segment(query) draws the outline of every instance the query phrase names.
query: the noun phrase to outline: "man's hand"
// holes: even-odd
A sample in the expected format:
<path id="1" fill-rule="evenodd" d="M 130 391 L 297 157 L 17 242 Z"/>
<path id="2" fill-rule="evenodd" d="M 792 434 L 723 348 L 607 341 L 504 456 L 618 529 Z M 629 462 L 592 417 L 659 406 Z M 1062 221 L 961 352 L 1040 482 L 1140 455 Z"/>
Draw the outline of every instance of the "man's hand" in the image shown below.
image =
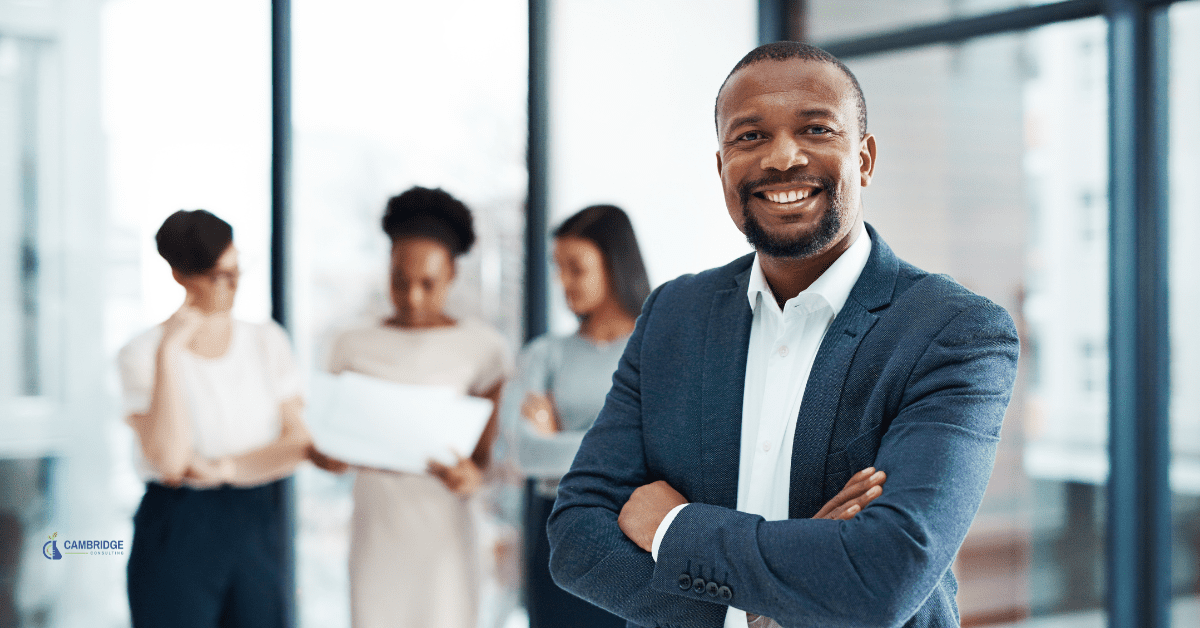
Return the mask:
<path id="1" fill-rule="evenodd" d="M 652 550 L 653 540 L 658 527 L 667 514 L 675 507 L 689 502 L 666 482 L 661 480 L 640 487 L 634 491 L 620 512 L 618 520 L 619 527 L 625 535 L 642 549 L 648 552 Z"/>
<path id="2" fill-rule="evenodd" d="M 846 520 L 850 519 L 864 508 L 882 493 L 882 485 L 886 480 L 886 474 L 882 471 L 876 471 L 874 467 L 868 467 L 850 478 L 843 489 L 833 498 L 823 506 L 812 518 L 819 519 L 837 519 Z"/>

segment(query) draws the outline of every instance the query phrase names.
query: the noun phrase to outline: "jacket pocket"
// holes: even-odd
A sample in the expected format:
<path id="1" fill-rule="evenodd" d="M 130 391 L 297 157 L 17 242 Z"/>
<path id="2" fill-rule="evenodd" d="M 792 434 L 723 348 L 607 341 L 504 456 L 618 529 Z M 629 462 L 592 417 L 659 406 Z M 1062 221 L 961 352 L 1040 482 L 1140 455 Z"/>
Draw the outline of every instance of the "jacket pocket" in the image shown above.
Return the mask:
<path id="1" fill-rule="evenodd" d="M 880 426 L 875 426 L 861 433 L 848 443 L 845 448 L 830 454 L 827 459 L 823 491 L 825 500 L 831 499 L 840 492 L 852 475 L 863 469 L 874 465 L 880 442 Z"/>

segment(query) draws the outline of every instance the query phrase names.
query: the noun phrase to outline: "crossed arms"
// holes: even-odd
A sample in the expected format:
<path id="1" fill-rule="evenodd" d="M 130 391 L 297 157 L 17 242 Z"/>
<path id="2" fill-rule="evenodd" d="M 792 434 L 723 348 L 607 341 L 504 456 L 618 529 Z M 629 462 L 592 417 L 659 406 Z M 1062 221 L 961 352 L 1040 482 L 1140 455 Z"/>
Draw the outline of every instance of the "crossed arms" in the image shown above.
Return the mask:
<path id="1" fill-rule="evenodd" d="M 680 433 L 676 453 L 648 450 L 646 444 L 660 442 L 664 435 L 645 432 L 641 364 L 647 326 L 658 291 L 648 301 L 614 379 L 614 385 L 596 425 L 585 438 L 571 471 L 564 479 L 548 527 L 552 548 L 551 571 L 560 586 L 638 624 L 661 626 L 721 626 L 727 605 L 774 618 L 784 625 L 901 626 L 921 608 L 947 572 L 980 503 L 991 470 L 1000 426 L 1015 376 L 1017 340 L 1010 318 L 998 307 L 978 298 L 948 316 L 909 365 L 880 365 L 880 380 L 866 408 L 887 421 L 873 465 L 888 472 L 886 491 L 867 508 L 848 520 L 800 519 L 767 522 L 759 516 L 698 502 L 688 495 L 692 475 L 702 474 L 698 445 Z M 621 531 L 617 518 L 635 490 L 661 479 L 694 503 L 680 511 L 662 541 L 657 562 Z M 680 586 L 683 574 L 723 582 L 732 592 L 728 599 Z"/>

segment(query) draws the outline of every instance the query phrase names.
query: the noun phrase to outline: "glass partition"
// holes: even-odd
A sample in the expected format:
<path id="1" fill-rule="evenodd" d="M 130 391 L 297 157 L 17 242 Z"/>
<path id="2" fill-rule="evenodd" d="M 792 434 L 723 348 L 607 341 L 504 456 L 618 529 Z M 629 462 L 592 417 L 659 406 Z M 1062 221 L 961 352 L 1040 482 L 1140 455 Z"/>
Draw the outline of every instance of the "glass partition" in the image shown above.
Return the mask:
<path id="1" fill-rule="evenodd" d="M 99 71 L 93 76 L 74 74 L 75 81 L 99 80 L 100 100 L 89 103 L 103 128 L 104 161 L 93 166 L 106 194 L 107 206 L 103 234 L 108 256 L 95 264 L 96 304 L 104 317 L 103 334 L 96 330 L 86 342 L 103 344 L 107 361 L 96 366 L 108 374 L 106 403 L 81 414 L 81 421 L 104 428 L 103 437 L 89 442 L 64 465 L 88 476 L 89 484 L 63 500 L 68 504 L 87 496 L 105 507 L 87 520 L 86 528 L 113 529 L 112 538 L 132 541 L 132 516 L 145 488 L 132 467 L 137 440 L 122 416 L 115 362 L 116 351 L 138 333 L 168 318 L 183 302 L 184 291 L 173 279 L 169 265 L 158 255 L 153 236 L 164 219 L 176 210 L 204 208 L 232 224 L 242 272 L 233 314 L 256 323 L 270 318 L 270 163 L 271 138 L 270 3 L 233 0 L 194 1 L 107 0 L 98 11 Z M 74 586 L 80 593 L 94 589 L 104 593 L 70 605 L 82 623 L 61 625 L 102 626 L 128 625 L 125 573 L 125 557 L 67 556 L 63 559 L 87 560 L 91 571 Z"/>
<path id="2" fill-rule="evenodd" d="M 1200 331 L 1194 323 L 1200 300 L 1200 179 L 1200 122 L 1195 114 L 1200 108 L 1200 73 L 1194 61 L 1200 56 L 1200 2 L 1178 3 L 1169 8 L 1170 33 L 1169 106 L 1169 216 L 1171 376 L 1171 424 L 1172 560 L 1173 626 L 1192 626 L 1200 615 Z"/>
<path id="3" fill-rule="evenodd" d="M 293 339 L 305 370 L 326 369 L 329 345 L 337 333 L 355 325 L 376 323 L 393 313 L 388 291 L 389 241 L 380 226 L 386 200 L 412 186 L 441 187 L 466 203 L 472 212 L 478 240 L 472 251 L 460 259 L 448 309 L 454 317 L 478 317 L 500 329 L 514 352 L 521 337 L 527 81 L 527 29 L 525 0 L 457 0 L 446 2 L 405 2 L 292 0 L 294 148 L 292 246 Z M 336 477 L 305 464 L 298 470 L 297 577 L 300 626 L 343 628 L 350 625 L 348 566 L 352 473 Z M 499 623 L 517 603 L 515 563 L 498 559 L 493 547 L 511 547 L 516 532 L 490 511 L 477 512 L 481 566 L 485 571 L 481 627 Z M 396 568 L 418 568 L 398 558 Z"/>
<path id="4" fill-rule="evenodd" d="M 869 110 L 869 128 L 878 138 L 877 168 L 872 184 L 864 193 L 866 218 L 901 257 L 927 270 L 944 273 L 1005 307 L 1015 318 L 1023 345 L 1018 381 L 1006 419 L 989 490 L 954 567 L 960 583 L 958 601 L 964 626 L 1053 625 L 1069 617 L 1083 626 L 1103 626 L 1103 542 L 1107 409 L 1107 140 L 1105 22 L 1093 19 L 1050 26 L 1019 34 L 973 39 L 961 45 L 932 47 L 847 62 L 862 83 Z"/>

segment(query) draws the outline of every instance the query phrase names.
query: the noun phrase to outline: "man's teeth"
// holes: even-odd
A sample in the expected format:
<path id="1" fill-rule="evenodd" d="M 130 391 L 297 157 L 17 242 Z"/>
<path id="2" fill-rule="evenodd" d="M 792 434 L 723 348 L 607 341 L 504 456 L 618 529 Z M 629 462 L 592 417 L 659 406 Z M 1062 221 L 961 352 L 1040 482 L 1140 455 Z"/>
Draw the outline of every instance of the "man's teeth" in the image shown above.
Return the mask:
<path id="1" fill-rule="evenodd" d="M 773 191 L 764 192 L 765 198 L 771 202 L 783 204 L 787 203 L 791 203 L 808 198 L 813 192 L 812 187 L 799 190 Z"/>

